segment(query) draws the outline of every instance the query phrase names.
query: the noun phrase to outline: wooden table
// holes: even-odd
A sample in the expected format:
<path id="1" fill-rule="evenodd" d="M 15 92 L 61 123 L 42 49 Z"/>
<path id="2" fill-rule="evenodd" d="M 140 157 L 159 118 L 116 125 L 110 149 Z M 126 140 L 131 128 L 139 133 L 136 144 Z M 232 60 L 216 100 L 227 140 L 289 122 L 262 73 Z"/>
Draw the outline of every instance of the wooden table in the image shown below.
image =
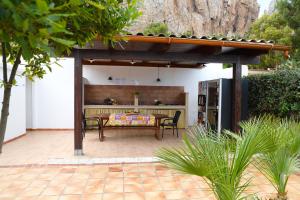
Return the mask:
<path id="1" fill-rule="evenodd" d="M 134 126 L 126 126 L 128 125 L 122 126 L 111 126 L 106 124 L 108 123 L 110 114 L 108 113 L 106 114 L 102 114 L 98 115 L 98 116 L 100 120 L 100 125 L 99 138 L 101 142 L 104 141 L 104 129 L 117 129 L 124 128 L 122 129 L 135 128 L 150 129 L 155 130 L 155 137 L 157 140 L 161 140 L 160 129 L 161 120 L 164 118 L 168 118 L 168 116 L 164 114 L 152 114 L 155 118 L 155 122 L 154 126 L 140 126 L 142 125 Z"/>

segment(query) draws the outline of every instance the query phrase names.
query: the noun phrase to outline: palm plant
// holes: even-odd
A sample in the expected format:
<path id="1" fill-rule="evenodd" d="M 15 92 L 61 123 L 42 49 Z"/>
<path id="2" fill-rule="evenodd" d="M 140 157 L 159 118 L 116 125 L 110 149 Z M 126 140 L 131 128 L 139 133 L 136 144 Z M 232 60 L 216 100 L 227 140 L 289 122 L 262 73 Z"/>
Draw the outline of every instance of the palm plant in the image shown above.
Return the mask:
<path id="1" fill-rule="evenodd" d="M 222 200 L 232 200 L 243 199 L 247 198 L 243 194 L 244 191 L 250 183 L 250 179 L 245 177 L 245 171 L 251 162 L 254 155 L 260 152 L 266 153 L 274 150 L 274 138 L 267 135 L 261 134 L 265 126 L 259 119 L 253 119 L 240 125 L 243 129 L 242 136 L 239 136 L 228 131 L 219 136 L 211 130 L 206 130 L 202 127 L 196 126 L 188 130 L 188 134 L 184 135 L 184 146 L 177 148 L 162 148 L 156 154 L 161 162 L 174 169 L 185 173 L 204 177 L 205 180 L 214 193 L 217 199 Z"/>
<path id="2" fill-rule="evenodd" d="M 257 161 L 256 167 L 259 169 L 272 184 L 277 191 L 277 195 L 276 199 L 281 200 L 287 200 L 287 191 L 286 189 L 289 177 L 294 173 L 300 169 L 300 163 L 299 159 L 300 149 L 300 124 L 295 121 L 289 120 L 291 121 L 284 120 L 272 119 L 268 118 L 270 119 L 265 119 L 263 123 L 267 124 L 265 131 L 264 129 L 266 135 L 274 134 L 274 132 L 277 136 L 278 141 L 276 150 L 274 151 L 262 154 Z"/>

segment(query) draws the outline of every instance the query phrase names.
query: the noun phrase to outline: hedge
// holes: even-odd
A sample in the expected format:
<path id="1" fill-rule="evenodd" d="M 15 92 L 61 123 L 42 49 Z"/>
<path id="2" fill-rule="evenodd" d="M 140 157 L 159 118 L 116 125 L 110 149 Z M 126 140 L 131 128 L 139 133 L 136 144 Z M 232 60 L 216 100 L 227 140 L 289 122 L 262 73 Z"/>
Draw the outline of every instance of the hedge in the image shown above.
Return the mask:
<path id="1" fill-rule="evenodd" d="M 249 83 L 249 112 L 250 116 L 256 116 L 264 114 L 271 114 L 280 117 L 293 117 L 300 120 L 300 69 L 295 69 L 293 70 L 280 70 L 269 74 L 257 75 L 253 75 L 248 77 Z"/>

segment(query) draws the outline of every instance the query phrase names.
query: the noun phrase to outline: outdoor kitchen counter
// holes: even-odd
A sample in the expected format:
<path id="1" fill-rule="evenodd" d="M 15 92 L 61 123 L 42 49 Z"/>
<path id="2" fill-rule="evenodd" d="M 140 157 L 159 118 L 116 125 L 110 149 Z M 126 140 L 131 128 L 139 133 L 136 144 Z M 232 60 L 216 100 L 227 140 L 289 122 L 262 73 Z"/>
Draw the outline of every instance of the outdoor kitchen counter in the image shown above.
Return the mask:
<path id="1" fill-rule="evenodd" d="M 149 114 L 164 114 L 170 116 L 168 117 L 173 117 L 175 113 L 177 110 L 181 111 L 181 115 L 179 120 L 178 123 L 178 127 L 181 128 L 186 128 L 187 122 L 187 107 L 184 105 L 141 105 L 137 106 L 131 105 L 85 105 L 84 107 L 86 116 L 90 116 L 105 113 L 118 113 L 133 112 L 136 108 L 140 113 Z"/>

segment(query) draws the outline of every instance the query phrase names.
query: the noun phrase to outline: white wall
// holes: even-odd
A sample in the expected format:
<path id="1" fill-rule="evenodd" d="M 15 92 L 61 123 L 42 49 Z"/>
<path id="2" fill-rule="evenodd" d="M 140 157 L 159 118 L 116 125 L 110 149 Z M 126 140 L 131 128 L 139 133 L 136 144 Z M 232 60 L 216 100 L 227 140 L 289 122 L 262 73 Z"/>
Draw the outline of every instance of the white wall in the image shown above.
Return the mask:
<path id="1" fill-rule="evenodd" d="M 25 78 L 21 76 L 17 76 L 16 75 L 17 85 L 12 88 L 10 103 L 9 113 L 7 126 L 4 141 L 7 141 L 14 138 L 26 133 L 26 110 L 25 93 L 26 89 L 25 82 Z M 0 91 L 0 111 L 2 107 L 3 93 L 3 89 L 1 86 Z M 2 68 L 0 68 L 0 77 L 4 76 L 3 75 L 3 71 Z M 22 71 L 18 71 L 17 74 L 19 75 L 23 72 Z M 8 70 L 8 74 L 10 74 L 10 70 Z M 3 64 L 0 64 L 1 67 L 2 65 Z"/>
<path id="2" fill-rule="evenodd" d="M 200 69 L 184 69 L 160 68 L 160 76 L 161 82 L 156 82 L 157 76 L 157 68 L 141 67 L 127 67 L 105 66 L 84 66 L 83 71 L 83 76 L 89 84 L 102 84 L 107 85 L 111 84 L 124 85 L 151 85 L 174 86 L 184 86 L 185 92 L 189 92 L 189 125 L 191 125 L 197 121 L 197 109 L 198 81 L 211 80 L 219 78 L 232 78 L 232 73 L 231 69 L 223 69 L 221 64 L 208 64 L 206 68 Z M 46 75 L 43 80 L 38 80 L 32 84 L 32 109 L 31 107 L 32 116 L 30 117 L 28 112 L 27 128 L 74 128 L 74 60 L 69 58 L 59 61 L 62 67 L 53 66 L 53 72 Z M 247 67 L 243 67 L 243 73 L 245 76 L 248 72 Z M 115 80 L 111 81 L 107 80 L 110 75 Z M 26 89 L 29 93 L 30 88 Z"/>
<path id="3" fill-rule="evenodd" d="M 32 98 L 31 111 L 27 112 L 27 118 L 29 118 L 27 121 L 27 128 L 50 128 L 57 129 L 74 128 L 74 59 L 65 58 L 60 60 L 61 67 L 56 65 L 52 65 L 52 72 L 48 72 L 43 79 L 39 80 L 35 80 L 31 85 Z M 30 88 L 28 87 L 27 91 L 29 92 Z"/>

